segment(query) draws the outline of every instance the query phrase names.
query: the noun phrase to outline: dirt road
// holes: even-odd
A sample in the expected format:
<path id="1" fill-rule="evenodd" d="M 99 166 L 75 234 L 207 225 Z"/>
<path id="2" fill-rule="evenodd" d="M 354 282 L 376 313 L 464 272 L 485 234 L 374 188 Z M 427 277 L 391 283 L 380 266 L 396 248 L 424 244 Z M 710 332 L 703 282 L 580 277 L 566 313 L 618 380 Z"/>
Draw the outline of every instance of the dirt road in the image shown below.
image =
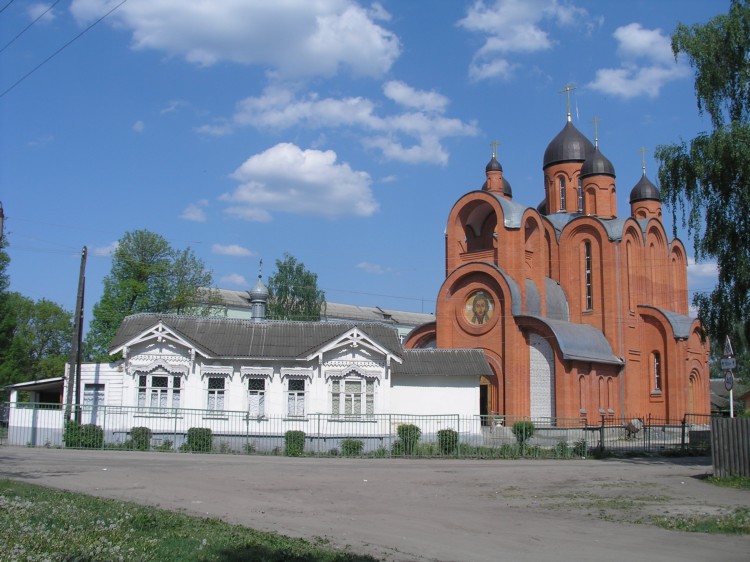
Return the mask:
<path id="1" fill-rule="evenodd" d="M 329 459 L 34 449 L 1 447 L 0 452 L 0 476 L 44 485 L 218 518 L 262 530 L 303 537 L 325 537 L 337 545 L 392 561 L 537 561 L 544 560 L 613 561 L 698 561 L 745 562 L 750 559 L 750 538 L 666 531 L 644 522 L 651 515 L 677 515 L 687 513 L 720 513 L 738 506 L 750 507 L 750 491 L 719 488 L 700 479 L 712 470 L 708 459 L 520 461 Z"/>

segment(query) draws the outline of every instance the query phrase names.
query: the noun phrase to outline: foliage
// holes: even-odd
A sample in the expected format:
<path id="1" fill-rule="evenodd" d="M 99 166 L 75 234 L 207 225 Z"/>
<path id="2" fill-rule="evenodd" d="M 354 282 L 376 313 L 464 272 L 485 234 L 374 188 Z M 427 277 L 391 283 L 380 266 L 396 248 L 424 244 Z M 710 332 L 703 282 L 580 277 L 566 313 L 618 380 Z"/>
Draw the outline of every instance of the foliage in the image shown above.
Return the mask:
<path id="1" fill-rule="evenodd" d="M 325 294 L 317 287 L 317 274 L 308 271 L 302 262 L 297 262 L 296 258 L 285 252 L 283 260 L 276 260 L 277 271 L 269 279 L 268 283 L 269 297 L 266 314 L 269 319 L 284 320 L 304 320 L 315 321 L 319 320 L 325 306 Z"/>
<path id="2" fill-rule="evenodd" d="M 289 430 L 284 434 L 285 452 L 285 456 L 302 456 L 304 452 L 305 438 L 305 431 Z"/>
<path id="3" fill-rule="evenodd" d="M 398 426 L 397 432 L 399 439 L 392 444 L 392 453 L 397 456 L 406 455 L 412 455 L 416 453 L 417 446 L 418 442 L 421 437 L 421 430 L 417 425 L 411 424 L 402 424 Z"/>
<path id="4" fill-rule="evenodd" d="M 102 361 L 109 357 L 107 352 L 111 341 L 124 318 L 129 315 L 142 312 L 187 313 L 207 315 L 220 300 L 217 292 L 208 288 L 213 284 L 212 274 L 201 260 L 189 248 L 182 250 L 173 249 L 163 237 L 147 230 L 136 230 L 124 234 L 113 254 L 110 274 L 104 278 L 102 296 L 93 309 L 93 315 L 86 341 L 88 358 Z"/>
<path id="5" fill-rule="evenodd" d="M 458 445 L 459 437 L 458 433 L 452 429 L 440 429 L 437 434 L 438 443 L 440 450 L 443 455 L 452 455 L 456 453 Z"/>
<path id="6" fill-rule="evenodd" d="M 192 452 L 210 453 L 213 449 L 213 439 L 212 430 L 209 428 L 192 427 L 188 429 L 185 443 L 182 445 L 181 449 L 185 451 Z"/>
<path id="7" fill-rule="evenodd" d="M 344 439 L 341 444 L 341 450 L 343 455 L 348 457 L 359 456 L 361 455 L 364 448 L 364 442 L 360 440 L 354 439 Z"/>
<path id="8" fill-rule="evenodd" d="M 695 88 L 699 112 L 710 115 L 713 131 L 699 135 L 689 142 L 657 147 L 655 154 L 660 163 L 659 176 L 663 201 L 672 208 L 676 235 L 677 211 L 681 211 L 682 224 L 686 226 L 695 246 L 696 259 L 716 259 L 719 272 L 718 284 L 712 293 L 696 293 L 693 303 L 699 308 L 700 319 L 711 338 L 722 342 L 737 320 L 747 325 L 750 317 L 750 246 L 738 242 L 750 240 L 750 221 L 745 220 L 750 211 L 750 130 L 750 74 L 747 70 L 750 57 L 750 3 L 746 0 L 732 0 L 728 14 L 715 17 L 706 23 L 689 26 L 679 25 L 672 36 L 672 48 L 675 55 L 685 54 L 695 70 Z"/>
<path id="9" fill-rule="evenodd" d="M 750 489 L 750 477 L 737 476 L 727 477 L 722 477 L 710 476 L 705 480 L 708 482 L 718 486 L 739 489 Z"/>
<path id="10" fill-rule="evenodd" d="M 529 421 L 518 421 L 513 424 L 512 429 L 513 434 L 514 434 L 519 445 L 524 446 L 529 439 L 531 439 L 534 433 L 535 429 L 533 422 Z"/>
<path id="11" fill-rule="evenodd" d="M 70 420 L 65 423 L 63 438 L 66 447 L 73 448 L 92 448 L 99 449 L 104 447 L 104 433 L 102 427 L 94 424 L 83 424 L 74 420 Z"/>
<path id="12" fill-rule="evenodd" d="M 133 448 L 137 450 L 146 451 L 150 449 L 150 445 L 152 433 L 150 428 L 141 426 L 143 427 L 133 427 L 130 432 L 130 436 Z"/>
<path id="13" fill-rule="evenodd" d="M 16 481 L 0 480 L 0 560 L 74 560 L 87 561 L 120 560 L 126 562 L 149 560 L 262 560 L 266 562 L 376 562 L 372 557 L 330 549 L 317 542 L 283 536 L 276 533 L 263 532 L 205 517 L 196 517 L 126 502 L 104 499 L 52 489 Z"/>

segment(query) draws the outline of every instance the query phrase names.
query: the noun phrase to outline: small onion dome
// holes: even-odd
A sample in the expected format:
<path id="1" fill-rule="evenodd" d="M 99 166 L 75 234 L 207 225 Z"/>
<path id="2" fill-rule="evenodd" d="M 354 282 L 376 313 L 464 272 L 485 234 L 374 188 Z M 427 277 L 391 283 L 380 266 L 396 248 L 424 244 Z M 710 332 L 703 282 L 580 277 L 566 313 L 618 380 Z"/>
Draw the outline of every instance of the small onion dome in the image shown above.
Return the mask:
<path id="1" fill-rule="evenodd" d="M 594 151 L 594 145 L 568 120 L 565 126 L 551 142 L 547 147 L 544 154 L 543 167 L 544 168 L 557 163 L 572 161 L 578 161 L 583 162 L 588 158 L 586 157 Z"/>
<path id="2" fill-rule="evenodd" d="M 499 162 L 494 155 L 493 155 L 486 167 L 486 172 L 498 171 L 502 172 L 503 170 L 502 166 Z"/>
<path id="3" fill-rule="evenodd" d="M 614 167 L 610 161 L 601 153 L 597 147 L 591 155 L 586 160 L 582 165 L 580 174 L 582 178 L 593 176 L 603 175 L 615 177 L 615 172 Z"/>
<path id="4" fill-rule="evenodd" d="M 503 194 L 508 197 L 512 199 L 512 189 L 511 185 L 505 177 L 503 177 Z"/>
<path id="5" fill-rule="evenodd" d="M 650 181 L 644 173 L 639 181 L 632 190 L 630 196 L 630 204 L 640 201 L 649 200 L 661 201 L 659 189 Z"/>
<path id="6" fill-rule="evenodd" d="M 260 275 L 256 284 L 249 292 L 251 301 L 267 301 L 269 294 L 268 290 L 263 283 Z"/>

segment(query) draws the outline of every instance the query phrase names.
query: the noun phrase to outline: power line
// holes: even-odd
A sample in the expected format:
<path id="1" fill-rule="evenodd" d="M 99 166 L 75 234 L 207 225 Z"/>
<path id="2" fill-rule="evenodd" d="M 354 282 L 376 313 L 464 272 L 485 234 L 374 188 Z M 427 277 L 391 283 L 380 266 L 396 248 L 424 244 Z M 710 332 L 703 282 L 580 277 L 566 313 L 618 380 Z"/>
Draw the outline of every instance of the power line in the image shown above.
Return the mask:
<path id="1" fill-rule="evenodd" d="M 124 4 L 128 0 L 123 0 L 107 12 L 66 43 L 59 48 L 31 70 L 19 79 L 8 88 L 0 94 L 0 98 L 2 98 L 32 74 L 74 42 Z"/>
<path id="2" fill-rule="evenodd" d="M 0 50 L 0 54 L 13 43 L 27 31 L 31 27 L 43 17 L 50 11 L 54 8 L 54 6 L 61 0 L 54 0 L 56 1 L 52 4 L 35 19 L 30 23 L 20 32 L 4 46 Z"/>
<path id="3" fill-rule="evenodd" d="M 4 6 L 0 9 L 0 14 L 5 11 L 5 9 L 9 7 L 14 1 L 15 0 L 9 0 L 9 2 Z"/>

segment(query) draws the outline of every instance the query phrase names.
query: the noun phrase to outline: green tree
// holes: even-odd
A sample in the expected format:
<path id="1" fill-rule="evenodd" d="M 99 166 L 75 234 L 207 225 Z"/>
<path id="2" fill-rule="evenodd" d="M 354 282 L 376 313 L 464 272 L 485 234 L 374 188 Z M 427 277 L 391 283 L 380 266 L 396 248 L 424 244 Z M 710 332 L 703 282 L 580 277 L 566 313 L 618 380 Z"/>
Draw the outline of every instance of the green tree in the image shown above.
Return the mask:
<path id="1" fill-rule="evenodd" d="M 16 322 L 15 316 L 12 312 L 12 308 L 11 297 L 7 290 L 9 286 L 9 277 L 7 273 L 7 269 L 10 259 L 5 249 L 6 243 L 4 239 L 0 241 L 0 387 L 4 384 L 10 383 L 13 379 L 12 375 L 13 371 L 11 364 L 16 361 L 18 354 L 13 345 Z"/>
<path id="2" fill-rule="evenodd" d="M 308 271 L 303 264 L 286 252 L 283 260 L 276 260 L 277 271 L 270 277 L 268 282 L 269 298 L 267 306 L 267 315 L 268 319 L 287 320 L 298 320 L 315 321 L 319 320 L 325 306 L 325 294 L 317 287 L 317 274 Z"/>
<path id="3" fill-rule="evenodd" d="M 218 293 L 210 288 L 213 283 L 212 273 L 190 248 L 179 250 L 173 249 L 162 236 L 146 230 L 138 230 L 125 233 L 113 255 L 111 273 L 103 280 L 103 292 L 99 302 L 94 305 L 93 316 L 86 339 L 87 357 L 96 360 L 104 360 L 109 357 L 107 351 L 111 341 L 124 318 L 129 315 L 143 312 L 186 313 L 202 315 L 209 314 L 212 306 L 219 303 Z"/>
<path id="4" fill-rule="evenodd" d="M 696 294 L 693 302 L 699 309 L 700 318 L 712 339 L 722 342 L 738 321 L 746 324 L 750 313 L 750 223 L 747 219 L 750 214 L 750 96 L 750 5 L 747 0 L 733 0 L 727 15 L 720 15 L 703 24 L 689 26 L 679 25 L 672 36 L 672 47 L 675 57 L 684 52 L 695 71 L 695 87 L 698 111 L 710 115 L 713 131 L 697 135 L 691 142 L 659 146 L 655 154 L 660 164 L 658 175 L 664 202 L 672 209 L 676 230 L 678 209 L 693 241 L 697 259 L 716 258 L 719 270 L 718 284 L 711 294 Z"/>

